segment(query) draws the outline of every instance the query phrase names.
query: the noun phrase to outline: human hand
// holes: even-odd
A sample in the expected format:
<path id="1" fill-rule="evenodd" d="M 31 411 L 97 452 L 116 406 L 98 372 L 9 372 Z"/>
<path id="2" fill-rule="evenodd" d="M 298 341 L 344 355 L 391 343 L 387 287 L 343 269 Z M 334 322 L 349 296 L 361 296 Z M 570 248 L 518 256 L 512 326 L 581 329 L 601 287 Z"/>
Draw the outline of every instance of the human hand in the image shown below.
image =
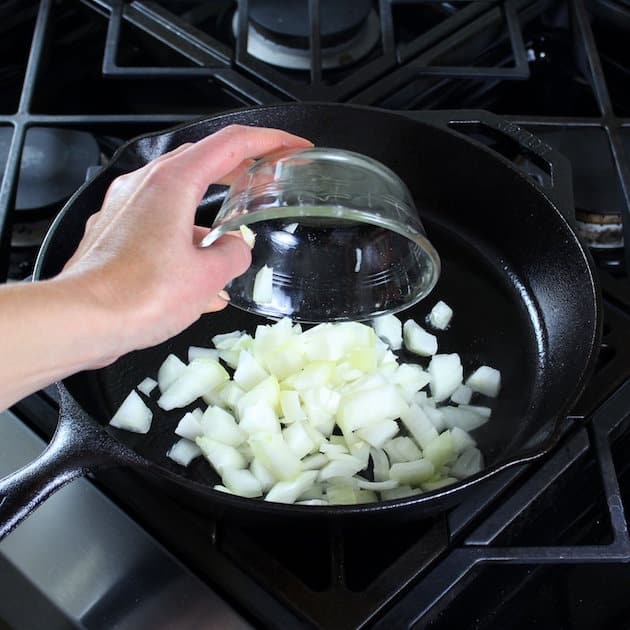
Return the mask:
<path id="1" fill-rule="evenodd" d="M 229 183 L 232 173 L 251 159 L 282 148 L 311 146 L 309 141 L 279 130 L 240 126 L 230 126 L 196 143 L 184 145 L 156 159 L 140 169 L 117 178 L 109 188 L 102 207 L 87 222 L 84 236 L 75 253 L 65 266 L 58 279 L 71 282 L 75 290 L 89 292 L 102 315 L 112 323 L 111 337 L 92 367 L 104 365 L 129 351 L 155 345 L 182 331 L 206 312 L 222 309 L 227 303 L 219 292 L 233 278 L 243 273 L 251 262 L 250 250 L 239 235 L 225 235 L 205 250 L 197 246 L 209 229 L 194 225 L 195 212 L 210 183 Z"/>

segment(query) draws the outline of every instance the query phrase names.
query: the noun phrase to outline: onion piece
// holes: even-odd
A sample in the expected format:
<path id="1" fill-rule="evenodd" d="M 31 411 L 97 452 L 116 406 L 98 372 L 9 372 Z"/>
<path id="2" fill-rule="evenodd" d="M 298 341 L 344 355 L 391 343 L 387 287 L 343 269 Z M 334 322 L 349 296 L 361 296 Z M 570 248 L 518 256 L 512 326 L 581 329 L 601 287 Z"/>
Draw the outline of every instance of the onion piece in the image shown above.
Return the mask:
<path id="1" fill-rule="evenodd" d="M 294 503 L 297 499 L 307 488 L 313 484 L 318 475 L 317 471 L 306 471 L 299 474 L 293 481 L 281 481 L 275 484 L 270 490 L 265 497 L 265 501 L 287 503 Z"/>
<path id="2" fill-rule="evenodd" d="M 344 455 L 342 454 L 330 462 L 319 471 L 318 478 L 319 481 L 325 481 L 335 477 L 351 477 L 363 469 L 363 463 L 352 455 Z"/>
<path id="3" fill-rule="evenodd" d="M 435 468 L 432 462 L 427 459 L 422 458 L 414 461 L 393 463 L 389 473 L 391 479 L 397 480 L 401 484 L 405 484 L 413 486 L 418 486 L 422 483 L 428 481 L 435 474 Z"/>
<path id="4" fill-rule="evenodd" d="M 227 468 L 245 468 L 247 464 L 245 457 L 235 448 L 221 443 L 204 436 L 197 437 L 195 441 L 201 450 L 203 455 L 210 463 L 217 472 L 221 475 L 223 470 Z"/>
<path id="5" fill-rule="evenodd" d="M 246 350 L 241 350 L 238 360 L 237 367 L 233 376 L 233 380 L 245 391 L 251 390 L 255 386 L 269 376 L 269 375 L 256 359 Z"/>
<path id="6" fill-rule="evenodd" d="M 470 403 L 473 392 L 471 388 L 466 385 L 459 385 L 452 395 L 450 399 L 452 403 L 457 404 L 464 404 L 466 405 Z"/>
<path id="7" fill-rule="evenodd" d="M 389 314 L 373 319 L 372 326 L 376 334 L 389 345 L 391 349 L 396 350 L 401 349 L 403 341 L 402 323 L 394 314 Z"/>
<path id="8" fill-rule="evenodd" d="M 244 241 L 249 247 L 251 249 L 253 249 L 255 245 L 256 234 L 249 227 L 245 225 L 241 225 L 239 229 L 241 234 Z"/>
<path id="9" fill-rule="evenodd" d="M 252 298 L 254 302 L 264 305 L 272 304 L 273 298 L 273 267 L 268 267 L 267 265 L 263 265 L 263 267 L 256 273 L 254 281 Z"/>
<path id="10" fill-rule="evenodd" d="M 389 480 L 389 473 L 390 463 L 387 455 L 384 450 L 380 449 L 370 448 L 370 455 L 373 465 L 373 473 L 374 481 L 377 482 L 385 481 Z"/>
<path id="11" fill-rule="evenodd" d="M 430 386 L 432 395 L 436 402 L 444 401 L 454 393 L 458 386 L 462 384 L 463 374 L 463 370 L 460 358 L 457 353 L 448 354 L 434 355 L 429 363 L 428 370 L 431 380 Z"/>
<path id="12" fill-rule="evenodd" d="M 381 448 L 383 444 L 395 436 L 399 431 L 399 427 L 396 421 L 392 420 L 385 420 L 385 421 L 367 426 L 357 431 L 358 436 L 370 445 L 376 448 Z"/>
<path id="13" fill-rule="evenodd" d="M 239 430 L 249 436 L 259 433 L 279 433 L 281 430 L 280 422 L 275 412 L 269 405 L 264 402 L 260 402 L 242 409 L 238 426 Z"/>
<path id="14" fill-rule="evenodd" d="M 221 474 L 223 485 L 236 495 L 249 498 L 257 497 L 262 495 L 262 488 L 261 484 L 255 476 L 247 469 L 231 468 L 225 467 Z"/>
<path id="15" fill-rule="evenodd" d="M 201 418 L 192 412 L 187 412 L 181 419 L 175 429 L 175 434 L 183 438 L 193 441 L 198 437 L 204 434 L 201 425 Z"/>
<path id="16" fill-rule="evenodd" d="M 478 368 L 466 381 L 466 385 L 474 391 L 478 392 L 490 397 L 494 397 L 498 396 L 501 386 L 501 373 L 496 369 L 485 365 Z"/>
<path id="17" fill-rule="evenodd" d="M 470 447 L 461 452 L 459 456 L 451 468 L 450 473 L 455 477 L 459 479 L 463 479 L 478 473 L 483 469 L 483 455 L 479 449 L 474 447 Z"/>
<path id="18" fill-rule="evenodd" d="M 302 459 L 302 468 L 304 471 L 309 470 L 318 470 L 324 467 L 330 460 L 325 454 L 321 453 L 315 453 Z"/>
<path id="19" fill-rule="evenodd" d="M 109 422 L 110 426 L 136 433 L 145 434 L 150 430 L 153 414 L 136 391 L 132 390 L 122 403 Z"/>
<path id="20" fill-rule="evenodd" d="M 284 440 L 281 433 L 258 433 L 253 435 L 249 439 L 249 443 L 254 453 L 255 458 L 258 458 L 265 468 L 279 481 L 290 481 L 296 478 L 302 470 L 301 460 L 293 453 Z"/>
<path id="21" fill-rule="evenodd" d="M 447 486 L 457 482 L 458 478 L 446 476 L 439 479 L 433 480 L 428 481 L 421 484 L 422 489 L 427 492 L 443 488 Z"/>
<path id="22" fill-rule="evenodd" d="M 317 446 L 311 438 L 308 432 L 304 427 L 305 423 L 301 420 L 290 425 L 282 430 L 282 434 L 286 443 L 296 456 L 301 459 L 307 455 L 317 451 Z"/>
<path id="23" fill-rule="evenodd" d="M 443 301 L 438 301 L 428 315 L 427 320 L 432 327 L 439 330 L 444 330 L 448 328 L 454 311 Z"/>
<path id="24" fill-rule="evenodd" d="M 216 349 L 202 347 L 196 346 L 190 346 L 188 349 L 188 359 L 189 363 L 197 359 L 205 359 L 209 360 L 218 361 L 219 357 L 219 351 Z"/>
<path id="25" fill-rule="evenodd" d="M 228 380 L 229 376 L 225 369 L 217 362 L 204 360 L 195 360 L 186 366 L 177 377 L 162 394 L 158 400 L 158 406 L 165 410 L 184 407 L 201 397 L 205 393 L 214 389 L 220 384 Z"/>
<path id="26" fill-rule="evenodd" d="M 458 427 L 463 430 L 470 432 L 486 423 L 489 419 L 471 409 L 461 406 L 457 407 L 447 406 L 441 409 L 445 424 L 449 428 Z"/>
<path id="27" fill-rule="evenodd" d="M 219 407 L 214 406 L 206 409 L 200 422 L 200 426 L 204 435 L 211 439 L 233 447 L 239 447 L 247 438 L 247 433 L 237 424 L 235 419 L 230 413 Z"/>
<path id="28" fill-rule="evenodd" d="M 437 438 L 428 444 L 423 449 L 423 456 L 432 463 L 435 469 L 439 469 L 445 465 L 454 461 L 456 456 L 450 431 L 446 430 L 440 434 Z"/>
<path id="29" fill-rule="evenodd" d="M 365 489 L 379 492 L 386 490 L 390 490 L 399 486 L 399 481 L 395 479 L 391 479 L 384 481 L 370 481 L 360 478 L 358 480 L 358 487 L 361 489 Z"/>
<path id="30" fill-rule="evenodd" d="M 409 319 L 403 324 L 403 338 L 406 349 L 413 353 L 423 356 L 431 356 L 437 353 L 438 347 L 437 338 L 433 335 L 425 330 L 413 320 Z"/>
<path id="31" fill-rule="evenodd" d="M 184 438 L 181 438 L 168 450 L 166 455 L 175 462 L 183 466 L 187 467 L 193 459 L 201 455 L 201 450 L 195 442 Z"/>
<path id="32" fill-rule="evenodd" d="M 416 444 L 410 437 L 400 436 L 390 440 L 383 445 L 383 448 L 387 454 L 389 461 L 393 463 L 414 461 L 420 459 L 422 455 Z"/>
<path id="33" fill-rule="evenodd" d="M 186 366 L 175 354 L 169 354 L 163 362 L 158 370 L 157 379 L 159 387 L 161 392 L 164 393 L 167 389 L 182 373 Z"/>
<path id="34" fill-rule="evenodd" d="M 155 388 L 158 384 L 158 382 L 150 377 L 147 377 L 138 384 L 137 389 L 146 396 L 150 396 L 151 393 Z"/>

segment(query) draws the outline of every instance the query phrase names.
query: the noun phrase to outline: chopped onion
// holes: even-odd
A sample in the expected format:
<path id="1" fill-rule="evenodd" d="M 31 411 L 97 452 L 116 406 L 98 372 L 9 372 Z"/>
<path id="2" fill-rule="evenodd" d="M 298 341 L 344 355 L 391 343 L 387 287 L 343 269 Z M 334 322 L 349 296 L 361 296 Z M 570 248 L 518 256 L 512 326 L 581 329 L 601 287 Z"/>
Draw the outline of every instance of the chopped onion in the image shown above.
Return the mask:
<path id="1" fill-rule="evenodd" d="M 271 304 L 273 300 L 273 268 L 265 265 L 255 275 L 253 290 L 253 301 L 261 305 Z"/>
<path id="2" fill-rule="evenodd" d="M 148 397 L 158 384 L 158 382 L 150 377 L 147 377 L 141 381 L 137 387 L 138 391 L 139 391 Z"/>
<path id="3" fill-rule="evenodd" d="M 474 391 L 478 392 L 490 397 L 496 397 L 500 391 L 501 383 L 501 373 L 494 368 L 485 365 L 478 368 L 466 381 L 466 385 Z"/>
<path id="4" fill-rule="evenodd" d="M 209 360 L 218 361 L 219 359 L 219 352 L 217 349 L 194 346 L 190 346 L 188 349 L 188 361 L 190 362 L 196 359 L 205 359 Z"/>
<path id="5" fill-rule="evenodd" d="M 394 463 L 390 470 L 390 478 L 396 480 L 401 484 L 407 484 L 413 486 L 417 486 L 424 482 L 429 480 L 434 474 L 435 468 L 433 464 L 430 460 L 423 458 L 413 461 Z"/>
<path id="6" fill-rule="evenodd" d="M 193 402 L 205 393 L 214 389 L 221 383 L 229 379 L 229 375 L 218 362 L 202 360 L 195 360 L 187 365 L 180 374 L 167 388 L 158 400 L 158 406 L 165 410 L 184 407 Z"/>
<path id="7" fill-rule="evenodd" d="M 396 421 L 392 420 L 385 420 L 385 421 L 367 426 L 357 431 L 357 435 L 370 445 L 377 448 L 381 448 L 385 442 L 394 437 L 399 432 L 399 427 Z"/>
<path id="8" fill-rule="evenodd" d="M 178 435 L 183 438 L 194 441 L 198 437 L 204 434 L 201 425 L 201 418 L 192 412 L 187 412 L 181 419 L 176 427 L 175 432 Z"/>
<path id="9" fill-rule="evenodd" d="M 401 349 L 403 341 L 402 324 L 400 320 L 393 314 L 389 314 L 387 315 L 381 316 L 373 320 L 372 325 L 376 334 L 388 344 L 392 350 L 396 350 Z"/>
<path id="10" fill-rule="evenodd" d="M 245 468 L 247 462 L 245 458 L 236 448 L 211 439 L 206 436 L 199 436 L 195 441 L 201 450 L 203 455 L 220 475 L 225 468 Z"/>
<path id="11" fill-rule="evenodd" d="M 479 449 L 473 447 L 469 447 L 462 452 L 451 468 L 451 474 L 458 479 L 463 479 L 479 472 L 483 469 L 483 457 Z"/>
<path id="12" fill-rule="evenodd" d="M 243 497 L 254 498 L 262 495 L 262 486 L 258 479 L 247 469 L 231 468 L 225 467 L 222 472 L 222 480 L 224 485 L 233 493 Z"/>
<path id="13" fill-rule="evenodd" d="M 485 424 L 489 419 L 473 410 L 462 406 L 457 407 L 447 406 L 440 409 L 444 418 L 445 424 L 450 428 L 457 427 L 466 431 L 471 431 Z"/>
<path id="14" fill-rule="evenodd" d="M 465 385 L 459 385 L 452 395 L 450 399 L 452 403 L 459 404 L 464 404 L 466 405 L 470 403 L 472 395 L 472 389 Z"/>
<path id="15" fill-rule="evenodd" d="M 457 353 L 437 354 L 437 338 L 411 319 L 402 324 L 394 314 L 377 318 L 371 327 L 357 322 L 323 323 L 305 330 L 287 318 L 274 323 L 257 326 L 252 335 L 240 330 L 212 336 L 213 348 L 189 346 L 187 365 L 171 353 L 159 368 L 157 382 L 161 392 L 157 405 L 166 411 L 204 400 L 207 409 L 196 408 L 179 419 L 174 433 L 182 438 L 169 449 L 168 457 L 184 466 L 201 453 L 222 479 L 216 490 L 246 497 L 261 497 L 269 501 L 310 505 L 353 504 L 409 497 L 442 488 L 483 470 L 483 457 L 472 433 L 490 419 L 491 408 L 470 404 L 474 392 L 490 396 L 499 394 L 500 372 L 482 365 L 463 383 L 462 361 Z M 152 413 L 135 392 L 126 403 L 133 413 L 130 427 Z M 440 302 L 427 319 L 434 329 L 447 326 L 453 312 Z M 392 350 L 399 350 L 404 340 L 406 350 L 427 357 L 428 364 L 403 363 Z M 146 378 L 147 387 L 156 385 Z"/>
<path id="16" fill-rule="evenodd" d="M 309 487 L 314 483 L 318 475 L 317 471 L 306 471 L 299 474 L 293 481 L 281 481 L 275 484 L 269 491 L 265 497 L 266 501 L 286 503 L 294 503 L 306 490 Z"/>
<path id="17" fill-rule="evenodd" d="M 387 454 L 389 461 L 394 463 L 414 461 L 421 458 L 421 452 L 418 447 L 412 439 L 408 437 L 400 436 L 390 440 L 383 445 L 383 448 Z"/>
<path id="18" fill-rule="evenodd" d="M 178 378 L 186 366 L 175 354 L 169 354 L 164 361 L 158 370 L 157 379 L 160 391 L 164 393 L 169 386 Z"/>
<path id="19" fill-rule="evenodd" d="M 114 427 L 136 433 L 145 434 L 150 430 L 153 414 L 136 391 L 132 390 L 120 406 L 111 419 L 109 424 Z"/>
<path id="20" fill-rule="evenodd" d="M 201 455 L 201 450 L 198 445 L 194 442 L 184 438 L 179 440 L 171 447 L 167 453 L 167 457 L 168 457 L 177 463 L 183 466 L 188 466 L 192 460 Z"/>
<path id="21" fill-rule="evenodd" d="M 430 325 L 434 328 L 440 330 L 444 330 L 448 328 L 454 311 L 443 301 L 439 301 L 432 309 L 427 318 Z"/>
<path id="22" fill-rule="evenodd" d="M 459 355 L 455 353 L 450 354 L 434 355 L 429 364 L 428 371 L 431 378 L 430 386 L 432 395 L 436 402 L 444 401 L 454 393 L 458 386 L 462 384 L 463 374 L 463 370 Z"/>
<path id="23" fill-rule="evenodd" d="M 256 235 L 249 227 L 245 225 L 240 225 L 240 232 L 245 243 L 252 249 L 254 248 Z"/>
<path id="24" fill-rule="evenodd" d="M 406 321 L 403 327 L 403 336 L 406 349 L 421 356 L 431 356 L 436 354 L 438 349 L 437 338 L 433 335 L 425 330 L 412 319 Z"/>
<path id="25" fill-rule="evenodd" d="M 239 447 L 247 438 L 247 434 L 245 430 L 237 424 L 236 420 L 230 413 L 219 407 L 214 406 L 206 409 L 200 422 L 200 426 L 204 435 L 211 439 L 233 447 Z"/>

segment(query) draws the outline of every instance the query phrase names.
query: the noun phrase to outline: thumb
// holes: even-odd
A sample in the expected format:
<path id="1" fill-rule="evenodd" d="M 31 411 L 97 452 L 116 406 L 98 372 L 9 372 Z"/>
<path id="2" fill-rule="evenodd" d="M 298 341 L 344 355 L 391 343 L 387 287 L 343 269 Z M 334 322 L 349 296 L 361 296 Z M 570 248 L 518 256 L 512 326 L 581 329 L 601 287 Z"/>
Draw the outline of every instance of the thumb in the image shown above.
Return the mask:
<path id="1" fill-rule="evenodd" d="M 223 288 L 229 281 L 245 272 L 251 264 L 251 251 L 249 247 L 240 236 L 228 234 L 221 237 L 208 248 L 200 248 L 198 252 L 203 268 L 207 270 L 208 286 L 209 293 L 213 295 Z"/>

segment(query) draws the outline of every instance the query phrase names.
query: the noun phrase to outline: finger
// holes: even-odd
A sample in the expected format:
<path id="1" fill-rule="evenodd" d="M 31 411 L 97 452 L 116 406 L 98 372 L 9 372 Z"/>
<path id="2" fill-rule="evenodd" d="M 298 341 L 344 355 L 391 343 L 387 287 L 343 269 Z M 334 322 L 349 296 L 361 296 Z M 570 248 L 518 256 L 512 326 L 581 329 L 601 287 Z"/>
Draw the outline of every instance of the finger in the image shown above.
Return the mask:
<path id="1" fill-rule="evenodd" d="M 205 313 L 217 312 L 225 308 L 229 303 L 229 296 L 226 291 L 222 290 L 215 296 L 210 300 L 204 310 Z"/>
<path id="2" fill-rule="evenodd" d="M 258 157 L 282 148 L 296 148 L 313 146 L 310 141 L 277 129 L 241 126 L 229 126 L 199 141 L 182 152 L 163 161 L 170 175 L 186 185 L 187 192 L 194 195 L 197 205 L 209 184 L 219 180 L 234 171 L 244 160 Z"/>
<path id="3" fill-rule="evenodd" d="M 207 268 L 208 292 L 215 294 L 225 286 L 229 281 L 245 272 L 251 263 L 251 251 L 241 237 L 227 234 L 223 236 L 207 248 L 199 248 L 198 253 L 200 264 Z"/>
<path id="4" fill-rule="evenodd" d="M 248 168 L 255 163 L 255 159 L 246 159 L 238 166 L 232 171 L 226 175 L 215 182 L 216 184 L 231 186 L 235 179 L 239 175 Z"/>

